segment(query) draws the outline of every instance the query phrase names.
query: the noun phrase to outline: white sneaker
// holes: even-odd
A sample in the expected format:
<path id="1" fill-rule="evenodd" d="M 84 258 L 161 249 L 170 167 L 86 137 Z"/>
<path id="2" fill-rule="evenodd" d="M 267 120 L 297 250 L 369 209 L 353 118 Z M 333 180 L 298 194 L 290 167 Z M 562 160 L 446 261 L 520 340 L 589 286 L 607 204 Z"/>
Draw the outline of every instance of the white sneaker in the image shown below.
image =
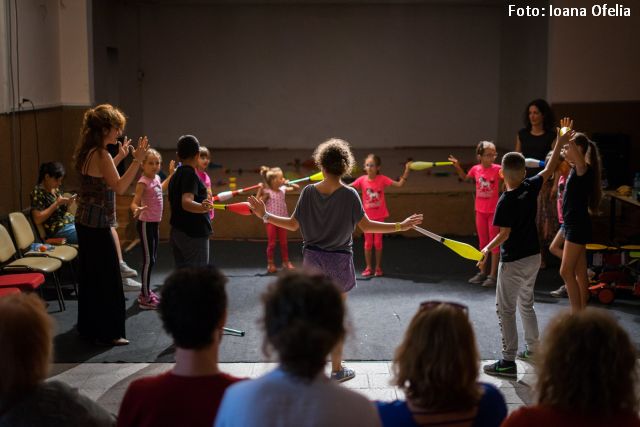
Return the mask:
<path id="1" fill-rule="evenodd" d="M 125 261 L 123 261 L 119 264 L 120 268 L 120 272 L 123 279 L 126 278 L 130 278 L 137 277 L 137 271 L 133 269 L 127 265 Z"/>
<path id="2" fill-rule="evenodd" d="M 130 278 L 124 278 L 122 281 L 124 291 L 140 291 L 141 289 L 141 283 L 134 280 Z"/>

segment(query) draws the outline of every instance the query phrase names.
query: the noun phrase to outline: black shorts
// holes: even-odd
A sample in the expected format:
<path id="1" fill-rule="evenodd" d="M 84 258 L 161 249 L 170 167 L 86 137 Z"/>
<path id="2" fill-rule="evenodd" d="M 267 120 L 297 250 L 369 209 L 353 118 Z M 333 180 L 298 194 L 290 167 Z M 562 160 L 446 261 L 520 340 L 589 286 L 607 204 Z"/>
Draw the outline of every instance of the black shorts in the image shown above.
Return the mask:
<path id="1" fill-rule="evenodd" d="M 587 243 L 591 243 L 592 235 L 591 224 L 569 225 L 565 223 L 564 226 L 564 232 L 565 240 L 575 244 L 586 245 Z"/>

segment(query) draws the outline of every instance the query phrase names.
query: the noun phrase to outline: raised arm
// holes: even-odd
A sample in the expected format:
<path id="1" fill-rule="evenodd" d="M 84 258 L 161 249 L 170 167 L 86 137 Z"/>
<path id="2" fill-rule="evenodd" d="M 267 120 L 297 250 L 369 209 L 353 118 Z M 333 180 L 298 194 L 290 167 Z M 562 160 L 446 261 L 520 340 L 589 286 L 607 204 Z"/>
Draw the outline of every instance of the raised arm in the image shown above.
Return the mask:
<path id="1" fill-rule="evenodd" d="M 176 165 L 174 160 L 171 160 L 169 164 L 169 174 L 162 183 L 162 188 L 163 192 L 167 191 L 172 177 L 174 174 L 176 169 Z"/>
<path id="2" fill-rule="evenodd" d="M 134 151 L 134 160 L 125 173 L 121 176 L 119 175 L 113 160 L 106 150 L 99 150 L 96 154 L 99 169 L 101 174 L 110 188 L 120 195 L 126 191 L 135 177 L 141 165 L 148 148 L 148 141 L 146 137 L 141 137 L 138 142 L 138 146 Z"/>
<path id="3" fill-rule="evenodd" d="M 461 167 L 457 158 L 456 158 L 452 155 L 448 155 L 448 160 L 452 162 L 457 174 L 461 180 L 465 181 L 469 181 L 471 180 Z"/>
<path id="4" fill-rule="evenodd" d="M 410 161 L 405 164 L 405 168 L 402 175 L 398 181 L 393 181 L 392 179 L 391 185 L 395 187 L 402 187 L 406 182 L 408 178 L 408 176 L 410 172 L 410 166 L 412 162 Z"/>
<path id="5" fill-rule="evenodd" d="M 560 156 L 560 152 L 563 146 L 572 138 L 575 133 L 572 129 L 573 125 L 573 121 L 568 116 L 560 120 L 560 128 L 557 128 L 557 136 L 551 157 L 545 166 L 545 168 L 539 173 L 545 181 L 554 173 L 558 165 Z M 571 129 L 560 136 L 560 129 L 564 127 Z"/>

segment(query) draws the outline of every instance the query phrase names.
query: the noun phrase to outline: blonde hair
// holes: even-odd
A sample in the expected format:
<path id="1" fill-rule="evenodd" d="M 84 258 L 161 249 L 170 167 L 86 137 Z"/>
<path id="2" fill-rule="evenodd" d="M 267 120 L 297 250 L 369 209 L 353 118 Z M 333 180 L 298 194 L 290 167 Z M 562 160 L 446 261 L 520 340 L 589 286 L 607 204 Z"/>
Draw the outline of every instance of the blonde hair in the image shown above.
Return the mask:
<path id="1" fill-rule="evenodd" d="M 145 156 L 143 160 L 143 163 L 146 163 L 148 158 L 148 157 L 152 155 L 157 157 L 161 162 L 162 158 L 162 157 L 160 153 L 156 150 L 152 148 L 148 148 L 145 154 Z"/>
<path id="2" fill-rule="evenodd" d="M 484 140 L 485 141 L 480 141 L 476 147 L 476 153 L 478 156 L 482 156 L 487 148 L 492 148 L 496 151 L 496 147 L 495 145 L 492 141 Z"/>
<path id="3" fill-rule="evenodd" d="M 414 316 L 405 334 L 403 341 L 396 350 L 392 367 L 394 384 L 403 390 L 410 401 L 421 408 L 433 411 L 467 410 L 473 408 L 478 402 L 481 396 L 481 390 L 477 383 L 479 358 L 473 329 L 466 313 L 461 309 L 444 303 L 431 308 L 420 309 Z"/>
<path id="4" fill-rule="evenodd" d="M 199 149 L 199 156 L 201 157 L 205 156 L 204 157 L 210 158 L 210 151 L 207 147 L 203 146 L 200 146 Z"/>
<path id="5" fill-rule="evenodd" d="M 350 173 L 355 165 L 355 160 L 350 148 L 349 143 L 341 139 L 336 138 L 332 138 L 318 145 L 313 154 L 313 158 L 317 166 L 325 169 L 327 173 L 340 177 Z"/>
<path id="6" fill-rule="evenodd" d="M 124 129 L 126 123 L 126 119 L 123 113 L 117 108 L 109 104 L 102 104 L 86 111 L 84 115 L 79 140 L 74 153 L 74 166 L 77 171 L 81 173 L 89 152 L 94 149 L 101 149 L 104 137 L 104 131 L 113 128 Z"/>
<path id="7" fill-rule="evenodd" d="M 283 176 L 283 172 L 280 167 L 276 167 L 260 166 L 260 174 L 263 178 L 266 183 L 270 186 L 273 180 L 280 176 Z"/>
<path id="8" fill-rule="evenodd" d="M 580 312 L 573 314 L 567 311 L 556 316 L 548 326 L 537 356 L 538 380 L 536 384 L 537 398 L 539 404 L 567 410 L 579 415 L 590 416 L 607 417 L 621 411 L 638 412 L 638 396 L 635 388 L 638 378 L 636 367 L 636 351 L 627 334 L 610 315 L 602 310 L 591 308 L 587 308 Z"/>
<path id="9" fill-rule="evenodd" d="M 34 388 L 48 376 L 52 352 L 52 322 L 45 309 L 43 301 L 34 293 L 28 294 L 20 294 L 0 298 L 0 401 L 4 404 L 10 404 Z"/>

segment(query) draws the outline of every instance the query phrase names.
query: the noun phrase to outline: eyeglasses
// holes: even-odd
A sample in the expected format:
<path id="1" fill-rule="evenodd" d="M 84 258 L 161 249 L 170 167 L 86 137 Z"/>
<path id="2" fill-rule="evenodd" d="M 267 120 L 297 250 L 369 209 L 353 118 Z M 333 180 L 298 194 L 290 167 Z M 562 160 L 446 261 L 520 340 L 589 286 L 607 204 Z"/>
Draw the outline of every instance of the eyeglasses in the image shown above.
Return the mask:
<path id="1" fill-rule="evenodd" d="M 446 305 L 454 308 L 460 310 L 466 314 L 468 314 L 468 308 L 466 305 L 454 302 L 432 300 L 430 301 L 425 301 L 420 303 L 420 311 L 425 310 L 429 310 L 437 307 L 441 305 Z"/>

